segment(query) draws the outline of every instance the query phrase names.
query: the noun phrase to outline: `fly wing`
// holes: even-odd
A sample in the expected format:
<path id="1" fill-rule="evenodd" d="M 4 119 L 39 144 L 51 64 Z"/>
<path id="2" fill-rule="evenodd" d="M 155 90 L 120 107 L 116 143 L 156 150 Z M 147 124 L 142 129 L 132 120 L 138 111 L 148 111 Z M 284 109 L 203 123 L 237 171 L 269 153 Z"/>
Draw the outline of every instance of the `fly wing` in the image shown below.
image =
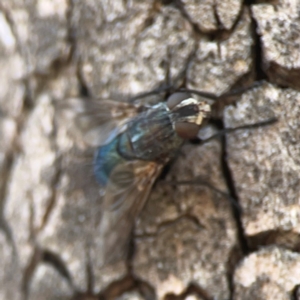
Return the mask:
<path id="1" fill-rule="evenodd" d="M 160 173 L 162 166 L 154 162 L 138 161 L 129 161 L 120 165 L 113 170 L 104 195 L 104 207 L 100 224 L 100 240 L 102 244 L 102 248 L 101 259 L 103 264 L 112 263 L 122 258 L 126 253 L 128 246 L 129 238 L 133 228 L 136 219 L 143 207 L 147 199 L 155 180 Z"/>
<path id="2" fill-rule="evenodd" d="M 83 134 L 84 141 L 90 146 L 97 147 L 108 143 L 115 137 L 126 129 L 126 125 L 130 119 L 137 115 L 142 108 L 140 105 L 119 101 L 107 100 L 85 99 L 74 98 L 69 100 L 69 103 L 77 113 L 76 122 L 78 126 Z"/>

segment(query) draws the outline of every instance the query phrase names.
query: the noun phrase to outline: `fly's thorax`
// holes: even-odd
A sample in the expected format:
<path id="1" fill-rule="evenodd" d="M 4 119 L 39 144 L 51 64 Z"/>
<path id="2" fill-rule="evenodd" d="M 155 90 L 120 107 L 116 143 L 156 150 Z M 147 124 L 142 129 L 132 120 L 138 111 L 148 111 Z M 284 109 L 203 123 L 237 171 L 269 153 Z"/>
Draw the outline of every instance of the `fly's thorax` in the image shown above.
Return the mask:
<path id="1" fill-rule="evenodd" d="M 171 96 L 168 100 L 167 105 L 170 110 L 171 114 L 170 114 L 173 126 L 174 129 L 179 136 L 185 139 L 190 139 L 196 137 L 200 129 L 205 123 L 209 118 L 211 114 L 211 106 L 207 102 L 196 99 L 190 97 L 185 93 L 176 93 Z"/>
<path id="2" fill-rule="evenodd" d="M 138 159 L 150 161 L 166 161 L 171 158 L 181 145 L 184 140 L 175 133 L 170 116 L 170 111 L 166 104 L 167 103 L 159 103 L 150 108 L 149 110 L 139 115 L 129 123 L 126 131 L 119 136 L 118 151 L 125 159 Z"/>

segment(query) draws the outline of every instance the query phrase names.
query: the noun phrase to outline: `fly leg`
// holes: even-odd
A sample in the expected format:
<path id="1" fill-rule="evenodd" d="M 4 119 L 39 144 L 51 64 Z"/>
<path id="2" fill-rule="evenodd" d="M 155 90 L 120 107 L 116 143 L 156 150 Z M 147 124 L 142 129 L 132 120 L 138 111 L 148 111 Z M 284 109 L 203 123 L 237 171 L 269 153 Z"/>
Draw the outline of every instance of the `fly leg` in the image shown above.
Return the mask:
<path id="1" fill-rule="evenodd" d="M 216 187 L 206 180 L 199 176 L 199 177 L 194 178 L 193 180 L 175 181 L 171 181 L 165 180 L 164 183 L 167 184 L 174 186 L 183 185 L 201 185 L 207 187 L 214 192 L 228 199 L 235 208 L 236 209 L 241 213 L 242 211 L 240 206 L 236 199 L 231 196 L 228 193 L 217 188 Z"/>
<path id="2" fill-rule="evenodd" d="M 223 136 L 228 133 L 248 129 L 253 129 L 274 124 L 278 121 L 278 119 L 274 117 L 275 118 L 270 118 L 270 119 L 255 123 L 251 124 L 247 124 L 232 128 L 225 128 L 220 130 L 215 134 L 205 139 L 199 139 L 195 141 L 202 145 L 203 144 L 207 143 L 212 140 Z"/>

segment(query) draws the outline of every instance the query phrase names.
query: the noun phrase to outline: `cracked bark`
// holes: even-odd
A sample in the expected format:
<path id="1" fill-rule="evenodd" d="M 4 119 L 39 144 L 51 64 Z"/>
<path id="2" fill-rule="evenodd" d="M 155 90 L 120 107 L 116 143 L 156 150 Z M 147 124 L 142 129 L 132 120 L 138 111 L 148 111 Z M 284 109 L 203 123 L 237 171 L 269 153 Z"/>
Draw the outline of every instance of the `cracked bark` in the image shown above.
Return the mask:
<path id="1" fill-rule="evenodd" d="M 0 264 L 0 299 L 195 299 L 289 299 L 296 296 L 300 282 L 299 227 L 300 138 L 299 134 L 300 100 L 298 78 L 299 3 L 281 0 L 274 3 L 244 4 L 240 1 L 155 1 L 151 2 L 129 1 L 35 1 L 25 2 L 14 0 L 0 3 L 0 75 L 1 79 L 0 104 Z M 266 79 L 266 84 L 245 93 L 236 105 L 219 108 L 211 128 L 233 127 L 265 120 L 274 116 L 278 118 L 277 124 L 232 133 L 203 145 L 186 144 L 163 178 L 158 180 L 137 223 L 132 242 L 132 252 L 129 260 L 100 269 L 97 259 L 98 245 L 96 224 L 101 215 L 101 204 L 97 198 L 98 189 L 89 170 L 89 163 L 74 122 L 75 111 L 66 113 L 62 108 L 67 98 L 87 96 L 125 100 L 139 93 L 169 84 L 207 91 L 219 95 L 233 88 L 247 85 L 260 78 Z M 216 190 L 201 184 L 176 186 L 165 182 L 188 181 L 196 178 L 209 182 Z M 238 199 L 242 211 L 234 210 L 225 194 Z"/>

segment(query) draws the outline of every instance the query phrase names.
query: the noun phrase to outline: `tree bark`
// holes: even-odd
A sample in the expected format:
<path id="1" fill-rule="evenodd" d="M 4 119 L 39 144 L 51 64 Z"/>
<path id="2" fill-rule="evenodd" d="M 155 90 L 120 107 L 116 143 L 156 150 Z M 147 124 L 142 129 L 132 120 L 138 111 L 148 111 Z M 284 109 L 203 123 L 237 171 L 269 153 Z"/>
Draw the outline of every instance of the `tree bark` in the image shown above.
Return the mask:
<path id="1" fill-rule="evenodd" d="M 298 299 L 300 280 L 300 191 L 300 109 L 299 2 L 291 0 L 246 4 L 239 0 L 125 1 L 40 0 L 36 1 L 4 0 L 0 5 L 0 154 L 0 299 L 130 299 L 134 300 L 251 299 Z M 68 106 L 71 98 L 93 98 L 126 101 L 137 94 L 170 85 L 174 89 L 184 87 L 220 95 L 237 88 L 246 87 L 259 80 L 265 80 L 262 84 L 246 91 L 235 102 L 221 101 L 213 105 L 214 117 L 207 130 L 211 132 L 276 119 L 276 123 L 230 132 L 204 144 L 186 143 L 164 174 L 155 184 L 145 208 L 136 223 L 128 258 L 105 267 L 101 266 L 98 257 L 101 250 L 97 226 L 102 214 L 98 188 L 90 169 L 93 148 L 86 148 L 76 123 L 77 111 Z M 147 101 L 165 101 L 165 95 L 150 96 Z"/>

